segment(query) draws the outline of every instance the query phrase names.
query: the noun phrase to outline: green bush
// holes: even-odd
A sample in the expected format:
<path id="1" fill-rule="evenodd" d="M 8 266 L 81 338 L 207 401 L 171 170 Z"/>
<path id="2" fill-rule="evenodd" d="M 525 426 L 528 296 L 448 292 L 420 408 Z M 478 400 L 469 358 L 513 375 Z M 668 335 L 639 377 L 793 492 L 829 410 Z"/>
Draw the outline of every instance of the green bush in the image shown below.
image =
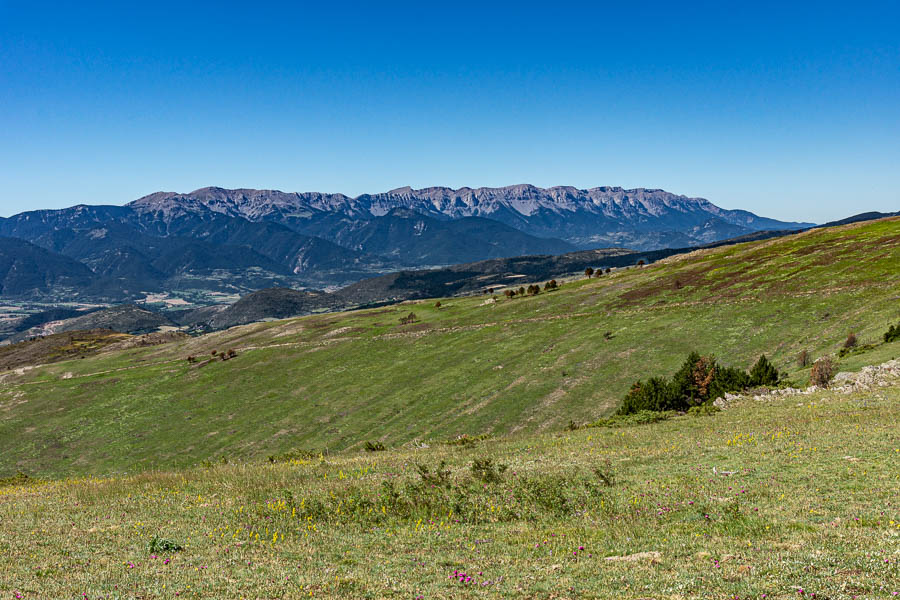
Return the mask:
<path id="1" fill-rule="evenodd" d="M 757 361 L 749 374 L 737 368 L 720 366 L 712 356 L 703 356 L 693 351 L 669 381 L 661 377 L 652 377 L 645 382 L 641 381 L 636 382 L 625 397 L 617 413 L 621 415 L 628 415 L 646 411 L 686 411 L 692 408 L 710 403 L 714 399 L 727 393 L 740 391 L 749 387 L 765 385 L 776 385 L 781 377 L 764 355 Z"/>
<path id="2" fill-rule="evenodd" d="M 750 370 L 749 377 L 749 387 L 764 386 L 772 386 L 777 385 L 780 378 L 779 372 L 767 359 L 763 354 Z"/>
<path id="3" fill-rule="evenodd" d="M 183 549 L 182 545 L 174 541 L 156 536 L 154 536 L 149 543 L 148 548 L 148 553 L 166 553 L 179 551 Z"/>
<path id="4" fill-rule="evenodd" d="M 883 337 L 885 343 L 889 343 L 900 339 L 900 324 L 895 326 L 891 325 L 888 330 Z"/>
<path id="5" fill-rule="evenodd" d="M 617 414 L 607 418 L 597 419 L 599 420 L 584 426 L 594 428 L 607 427 L 611 428 L 638 425 L 648 424 L 666 420 L 675 415 L 675 411 L 663 411 L 642 410 L 628 414 Z"/>

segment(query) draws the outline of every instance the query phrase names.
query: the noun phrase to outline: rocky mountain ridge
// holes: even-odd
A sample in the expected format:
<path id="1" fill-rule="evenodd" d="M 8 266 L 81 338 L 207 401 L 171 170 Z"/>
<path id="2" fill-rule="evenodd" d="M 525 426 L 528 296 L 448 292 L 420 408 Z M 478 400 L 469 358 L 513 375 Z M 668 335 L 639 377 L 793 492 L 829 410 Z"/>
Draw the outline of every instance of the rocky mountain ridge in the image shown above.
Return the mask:
<path id="1" fill-rule="evenodd" d="M 708 243 L 757 230 L 803 228 L 813 224 L 783 222 L 758 216 L 747 211 L 722 209 L 705 199 L 678 195 L 658 189 L 607 187 L 581 189 L 569 186 L 542 188 L 527 184 L 495 188 L 467 188 L 430 187 L 416 190 L 407 186 L 376 194 L 364 194 L 354 198 L 338 193 L 289 193 L 273 190 L 202 188 L 186 194 L 159 192 L 136 200 L 127 206 L 142 214 L 153 214 L 156 219 L 168 221 L 205 211 L 256 221 L 272 221 L 281 223 L 299 232 L 331 239 L 342 229 L 334 224 L 334 215 L 355 220 L 383 217 L 398 208 L 411 210 L 433 218 L 454 220 L 469 217 L 483 217 L 493 219 L 535 236 L 560 238 L 581 248 L 595 247 L 616 240 L 636 249 L 650 249 L 661 242 L 665 248 L 683 246 L 685 242 Z M 670 239 L 657 235 L 644 243 L 639 238 L 648 232 L 670 234 Z"/>

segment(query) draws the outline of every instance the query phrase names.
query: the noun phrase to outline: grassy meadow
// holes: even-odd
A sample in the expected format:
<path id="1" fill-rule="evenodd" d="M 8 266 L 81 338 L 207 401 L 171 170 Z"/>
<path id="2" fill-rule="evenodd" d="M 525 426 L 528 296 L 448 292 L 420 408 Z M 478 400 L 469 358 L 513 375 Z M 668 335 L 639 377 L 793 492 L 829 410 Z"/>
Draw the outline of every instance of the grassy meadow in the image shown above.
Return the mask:
<path id="1" fill-rule="evenodd" d="M 205 460 L 253 460 L 293 449 L 334 452 L 359 450 L 367 440 L 394 447 L 414 440 L 433 441 L 464 434 L 528 436 L 560 430 L 570 422 L 590 422 L 612 413 L 634 380 L 672 373 L 691 350 L 714 354 L 722 364 L 748 368 L 763 352 L 797 384 L 806 384 L 810 369 L 796 366 L 797 353 L 806 349 L 812 358 L 836 352 L 852 330 L 864 349 L 839 361 L 844 371 L 900 356 L 898 345 L 878 343 L 890 323 L 900 321 L 900 219 L 895 218 L 692 253 L 647 266 L 564 283 L 560 290 L 517 299 L 483 296 L 411 302 L 388 307 L 260 323 L 154 347 L 134 348 L 0 374 L 0 476 L 21 472 L 44 477 L 124 475 L 151 469 L 191 467 Z M 234 348 L 238 355 L 231 360 L 189 364 L 185 358 Z M 411 312 L 417 317 L 413 323 L 400 323 Z"/>
<path id="2" fill-rule="evenodd" d="M 684 416 L 649 425 L 550 432 L 523 438 L 485 440 L 323 456 L 284 457 L 282 462 L 254 461 L 114 477 L 4 484 L 0 497 L 0 598 L 373 598 L 580 598 L 681 599 L 894 598 L 900 589 L 900 388 L 892 387 L 849 396 L 825 392 L 762 403 L 750 400 L 712 416 Z"/>

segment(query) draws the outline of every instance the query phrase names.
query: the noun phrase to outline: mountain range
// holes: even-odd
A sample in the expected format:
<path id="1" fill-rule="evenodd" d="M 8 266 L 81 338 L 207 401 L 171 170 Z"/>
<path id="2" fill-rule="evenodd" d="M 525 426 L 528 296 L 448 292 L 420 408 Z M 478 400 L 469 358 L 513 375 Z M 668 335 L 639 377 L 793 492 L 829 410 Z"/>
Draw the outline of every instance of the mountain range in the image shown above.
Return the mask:
<path id="1" fill-rule="evenodd" d="M 526 255 L 553 255 L 611 246 L 641 250 L 695 246 L 766 230 L 791 230 L 809 227 L 809 223 L 785 223 L 740 210 L 725 210 L 703 199 L 680 196 L 660 190 L 601 187 L 584 190 L 571 187 L 539 188 L 528 184 L 498 188 L 405 188 L 353 198 L 342 194 L 294 193 L 267 190 L 204 188 L 186 194 L 157 192 L 122 206 L 76 206 L 64 209 L 31 211 L 0 219 L 0 283 L 2 297 L 65 300 L 127 301 L 155 292 L 200 291 L 243 294 L 267 287 L 335 288 L 386 273 Z"/>

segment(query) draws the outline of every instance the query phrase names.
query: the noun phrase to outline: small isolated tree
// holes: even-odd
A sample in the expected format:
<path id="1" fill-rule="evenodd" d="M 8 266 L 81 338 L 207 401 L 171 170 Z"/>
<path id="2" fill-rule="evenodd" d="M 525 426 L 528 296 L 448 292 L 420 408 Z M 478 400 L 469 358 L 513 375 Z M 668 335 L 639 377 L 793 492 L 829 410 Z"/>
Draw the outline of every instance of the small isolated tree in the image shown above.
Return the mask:
<path id="1" fill-rule="evenodd" d="M 611 273 L 611 268 L 607 267 L 604 272 L 608 274 Z"/>
<path id="2" fill-rule="evenodd" d="M 891 325 L 883 337 L 884 343 L 889 343 L 900 339 L 900 324 L 896 325 L 898 326 Z"/>
<path id="3" fill-rule="evenodd" d="M 803 368 L 809 366 L 810 362 L 809 355 L 808 351 L 804 349 L 800 351 L 797 357 L 797 363 L 798 367 Z"/>
<path id="4" fill-rule="evenodd" d="M 520 287 L 517 294 L 525 296 L 526 290 L 524 287 Z"/>
<path id="5" fill-rule="evenodd" d="M 750 371 L 749 386 L 773 386 L 777 384 L 779 379 L 779 374 L 777 370 L 768 360 L 765 355 L 761 355 L 757 362 L 753 366 Z"/>
<path id="6" fill-rule="evenodd" d="M 640 268 L 641 267 L 645 265 L 645 261 L 642 259 L 637 262 L 637 264 Z"/>
<path id="7" fill-rule="evenodd" d="M 434 307 L 438 309 L 441 308 L 441 303 L 440 301 L 436 301 Z"/>
<path id="8" fill-rule="evenodd" d="M 593 275 L 594 271 L 595 270 L 591 267 L 587 267 L 584 272 L 585 276 L 589 278 Z"/>
<path id="9" fill-rule="evenodd" d="M 829 355 L 818 359 L 814 364 L 811 371 L 810 380 L 812 384 L 821 387 L 827 387 L 834 375 L 835 369 L 834 363 Z"/>
<path id="10" fill-rule="evenodd" d="M 544 289 L 546 291 L 557 289 L 558 285 L 555 279 L 549 281 L 545 284 Z"/>
<path id="11" fill-rule="evenodd" d="M 856 347 L 858 342 L 856 335 L 852 332 L 850 332 L 844 343 L 844 349 L 850 349 Z"/>
<path id="12" fill-rule="evenodd" d="M 595 272 L 594 277 L 599 278 L 603 275 L 603 270 L 602 268 L 598 268 Z"/>

